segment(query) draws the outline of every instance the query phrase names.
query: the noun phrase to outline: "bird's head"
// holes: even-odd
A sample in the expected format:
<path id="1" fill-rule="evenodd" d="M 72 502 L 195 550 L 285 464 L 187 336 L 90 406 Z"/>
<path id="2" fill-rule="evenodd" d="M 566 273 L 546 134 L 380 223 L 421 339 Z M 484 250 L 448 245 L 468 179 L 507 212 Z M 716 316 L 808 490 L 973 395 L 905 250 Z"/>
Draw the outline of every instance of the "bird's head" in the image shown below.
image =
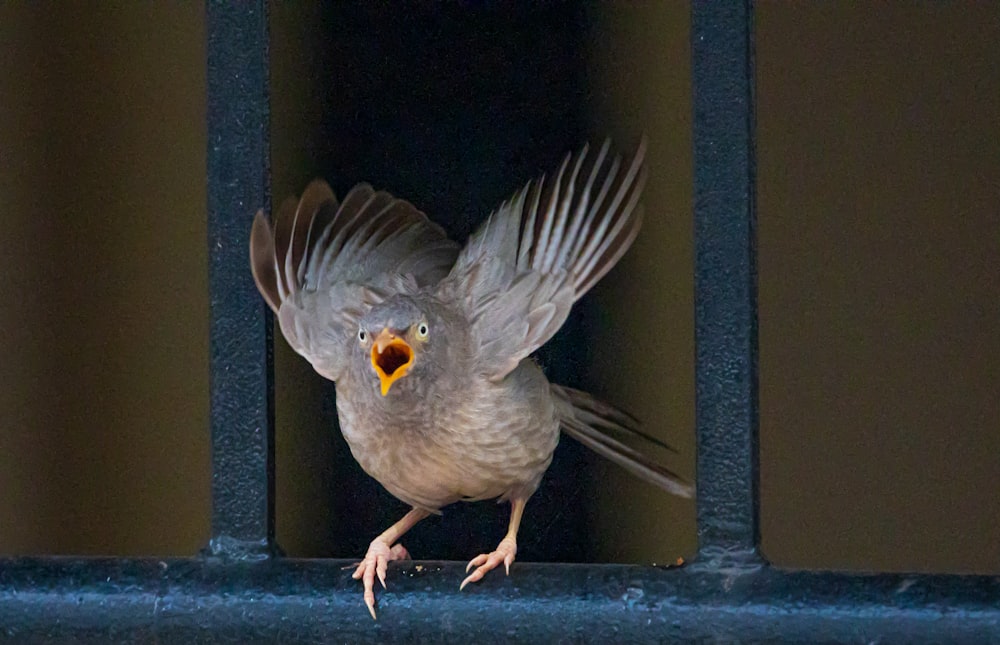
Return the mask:
<path id="1" fill-rule="evenodd" d="M 438 355 L 442 353 L 445 339 L 444 319 L 436 313 L 433 303 L 422 303 L 410 296 L 394 296 L 372 308 L 362 319 L 359 326 L 357 340 L 361 351 L 362 361 L 367 362 L 374 375 L 379 379 L 382 397 L 386 396 L 392 386 L 408 376 L 414 380 L 425 379 L 438 363 Z"/>

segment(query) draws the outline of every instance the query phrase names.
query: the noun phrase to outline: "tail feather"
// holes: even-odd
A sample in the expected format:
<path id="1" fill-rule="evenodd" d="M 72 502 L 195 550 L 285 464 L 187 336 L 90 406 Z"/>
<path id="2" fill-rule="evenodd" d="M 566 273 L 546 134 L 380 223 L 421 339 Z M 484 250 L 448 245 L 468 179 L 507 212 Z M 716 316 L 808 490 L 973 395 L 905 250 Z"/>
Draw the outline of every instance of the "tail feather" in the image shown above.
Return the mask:
<path id="1" fill-rule="evenodd" d="M 559 423 L 563 432 L 599 455 L 620 466 L 632 474 L 677 496 L 688 498 L 693 497 L 694 487 L 679 475 L 631 447 L 609 435 L 609 431 L 642 439 L 660 447 L 675 452 L 673 448 L 639 430 L 637 421 L 626 413 L 596 399 L 585 392 L 552 384 L 552 390 L 558 399 L 566 404 Z"/>

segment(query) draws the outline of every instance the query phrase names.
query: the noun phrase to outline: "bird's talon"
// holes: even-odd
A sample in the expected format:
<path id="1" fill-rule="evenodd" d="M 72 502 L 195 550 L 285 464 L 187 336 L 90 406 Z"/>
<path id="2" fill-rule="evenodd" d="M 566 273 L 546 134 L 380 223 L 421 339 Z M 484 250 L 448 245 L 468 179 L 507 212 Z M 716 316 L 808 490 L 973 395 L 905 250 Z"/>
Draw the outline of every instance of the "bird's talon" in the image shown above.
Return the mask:
<path id="1" fill-rule="evenodd" d="M 472 582 L 476 582 L 480 580 L 483 576 L 485 572 L 482 572 L 478 569 L 464 579 L 460 586 L 460 591 L 462 591 L 466 585 Z"/>
<path id="2" fill-rule="evenodd" d="M 353 579 L 361 579 L 363 583 L 363 593 L 364 601 L 373 619 L 376 619 L 374 584 L 377 577 L 383 589 L 387 588 L 386 578 L 388 562 L 396 560 L 409 559 L 409 554 L 405 548 L 398 544 L 391 548 L 382 540 L 377 538 L 371 544 L 365 557 L 358 565 L 352 576 Z"/>
<path id="3" fill-rule="evenodd" d="M 487 573 L 503 563 L 505 567 L 506 574 L 509 575 L 510 565 L 514 562 L 516 554 L 516 542 L 510 538 L 506 538 L 498 545 L 496 550 L 488 554 L 481 554 L 473 558 L 466 567 L 466 572 L 476 566 L 476 570 L 466 577 L 460 586 L 461 591 L 468 583 L 480 581 Z"/>

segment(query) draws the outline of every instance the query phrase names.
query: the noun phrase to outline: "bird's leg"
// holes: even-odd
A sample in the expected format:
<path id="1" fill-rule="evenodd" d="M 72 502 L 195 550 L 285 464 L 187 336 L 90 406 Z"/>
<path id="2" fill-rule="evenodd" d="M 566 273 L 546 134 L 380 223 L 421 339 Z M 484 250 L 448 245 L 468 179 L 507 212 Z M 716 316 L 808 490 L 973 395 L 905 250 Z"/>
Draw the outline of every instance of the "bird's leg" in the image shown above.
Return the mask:
<path id="1" fill-rule="evenodd" d="M 511 516 L 507 533 L 494 551 L 488 554 L 481 554 L 472 559 L 467 566 L 467 572 L 473 567 L 477 568 L 463 580 L 460 586 L 460 590 L 469 583 L 481 580 L 487 572 L 495 568 L 502 562 L 508 576 L 510 567 L 514 561 L 517 550 L 516 537 L 527 500 L 518 498 L 511 501 Z"/>
<path id="2" fill-rule="evenodd" d="M 412 508 L 406 515 L 371 542 L 365 557 L 351 576 L 355 579 L 363 579 L 364 600 L 374 620 L 376 616 L 375 610 L 374 581 L 376 574 L 382 586 L 386 587 L 385 579 L 388 561 L 409 559 L 409 554 L 401 544 L 396 544 L 397 540 L 418 522 L 429 515 L 428 511 L 416 508 Z"/>

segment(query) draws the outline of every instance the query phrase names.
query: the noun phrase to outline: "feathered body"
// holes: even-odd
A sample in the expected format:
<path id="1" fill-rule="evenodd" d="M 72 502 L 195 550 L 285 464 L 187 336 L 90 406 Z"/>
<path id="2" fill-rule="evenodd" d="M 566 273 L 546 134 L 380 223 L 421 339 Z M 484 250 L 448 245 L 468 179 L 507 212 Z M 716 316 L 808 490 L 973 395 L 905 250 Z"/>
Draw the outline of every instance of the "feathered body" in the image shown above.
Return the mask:
<path id="1" fill-rule="evenodd" d="M 377 384 L 348 374 L 342 387 L 338 382 L 337 404 L 343 433 L 354 456 L 365 471 L 381 483 L 389 492 L 409 505 L 435 512 L 452 502 L 531 496 L 550 462 L 559 437 L 559 420 L 546 378 L 535 364 L 527 360 L 511 378 L 496 382 L 476 378 L 468 372 L 450 374 L 437 381 L 413 381 L 412 393 L 427 404 L 413 407 L 404 396 L 381 396 Z"/>
<path id="2" fill-rule="evenodd" d="M 511 530 L 495 551 L 472 560 L 478 568 L 465 582 L 477 580 L 502 561 L 509 567 L 516 550 L 516 533 L 524 504 L 538 486 L 556 447 L 561 429 L 590 448 L 672 493 L 690 496 L 691 488 L 672 473 L 607 434 L 607 430 L 641 436 L 631 418 L 581 392 L 550 384 L 530 355 L 563 325 L 573 304 L 610 270 L 635 239 L 642 219 L 639 198 L 645 177 L 643 144 L 628 167 L 609 157 L 607 142 L 592 160 L 585 151 L 564 161 L 553 183 L 532 182 L 494 212 L 461 249 L 412 205 L 364 184 L 354 187 L 340 205 L 325 182 L 313 181 L 298 202 L 286 200 L 272 226 L 258 213 L 251 236 L 251 263 L 258 288 L 276 314 L 285 339 L 323 375 L 336 382 L 340 426 L 357 462 L 389 491 L 414 509 L 375 541 L 355 575 L 364 578 L 366 602 L 374 617 L 372 584 L 376 570 L 384 585 L 385 562 L 406 554 L 395 540 L 418 520 L 450 503 L 497 498 L 512 502 Z"/>

